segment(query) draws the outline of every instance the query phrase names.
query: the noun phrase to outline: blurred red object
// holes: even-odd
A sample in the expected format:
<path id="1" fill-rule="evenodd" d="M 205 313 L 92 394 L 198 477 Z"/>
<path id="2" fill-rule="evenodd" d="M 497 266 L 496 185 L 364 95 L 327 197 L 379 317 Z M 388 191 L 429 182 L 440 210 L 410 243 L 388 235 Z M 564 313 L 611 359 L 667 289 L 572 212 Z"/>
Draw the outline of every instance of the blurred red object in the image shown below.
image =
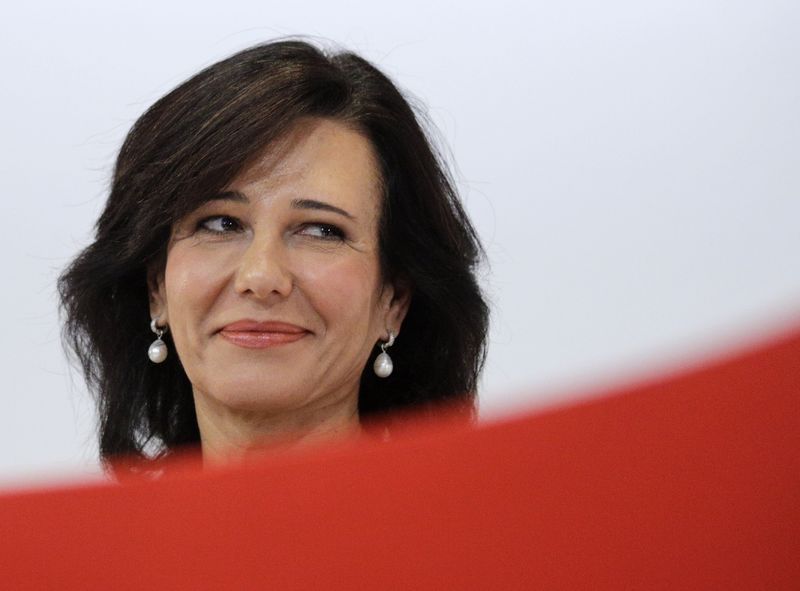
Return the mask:
<path id="1" fill-rule="evenodd" d="M 630 388 L 581 404 L 471 429 L 449 420 L 408 423 L 389 444 L 371 440 L 298 454 L 278 454 L 245 467 L 206 471 L 187 468 L 161 480 L 12 494 L 0 497 L 0 580 L 6 589 L 530 589 L 800 589 L 800 331 L 769 345 L 689 373 Z"/>

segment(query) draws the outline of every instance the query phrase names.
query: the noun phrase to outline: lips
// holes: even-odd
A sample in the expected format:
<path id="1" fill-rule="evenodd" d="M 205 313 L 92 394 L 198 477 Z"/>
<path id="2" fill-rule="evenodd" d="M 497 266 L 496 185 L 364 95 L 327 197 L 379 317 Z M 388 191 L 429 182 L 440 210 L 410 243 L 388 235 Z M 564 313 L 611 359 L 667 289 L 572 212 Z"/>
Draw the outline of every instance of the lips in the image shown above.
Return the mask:
<path id="1" fill-rule="evenodd" d="M 219 331 L 219 335 L 227 341 L 242 348 L 261 349 L 293 343 L 310 334 L 308 330 L 293 324 L 275 321 L 265 321 L 241 320 L 226 325 Z"/>

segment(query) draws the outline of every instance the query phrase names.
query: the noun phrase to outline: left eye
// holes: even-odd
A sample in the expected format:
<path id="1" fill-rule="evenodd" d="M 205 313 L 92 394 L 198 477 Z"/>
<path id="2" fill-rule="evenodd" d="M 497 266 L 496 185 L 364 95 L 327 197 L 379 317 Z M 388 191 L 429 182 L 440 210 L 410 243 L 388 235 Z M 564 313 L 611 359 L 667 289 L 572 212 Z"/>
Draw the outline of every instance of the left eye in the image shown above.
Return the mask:
<path id="1" fill-rule="evenodd" d="M 327 240 L 340 240 L 344 239 L 344 233 L 341 229 L 334 225 L 319 223 L 312 223 L 303 226 L 299 232 L 304 235 L 315 237 Z"/>
<path id="2" fill-rule="evenodd" d="M 240 223 L 233 217 L 222 215 L 206 217 L 198 223 L 198 229 L 204 230 L 210 232 L 220 234 L 230 232 L 235 232 L 241 229 Z"/>

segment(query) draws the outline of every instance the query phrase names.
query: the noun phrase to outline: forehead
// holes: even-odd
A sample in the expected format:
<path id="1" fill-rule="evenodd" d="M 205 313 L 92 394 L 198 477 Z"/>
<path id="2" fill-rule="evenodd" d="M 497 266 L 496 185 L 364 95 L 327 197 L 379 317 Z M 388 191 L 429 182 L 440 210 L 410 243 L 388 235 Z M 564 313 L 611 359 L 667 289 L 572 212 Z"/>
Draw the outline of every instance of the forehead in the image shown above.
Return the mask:
<path id="1" fill-rule="evenodd" d="M 356 217 L 374 217 L 380 208 L 381 180 L 377 159 L 371 142 L 361 133 L 342 123 L 330 119 L 308 118 L 300 120 L 283 136 L 268 146 L 249 163 L 226 188 L 242 192 L 251 200 L 281 197 L 322 199 L 352 211 Z"/>

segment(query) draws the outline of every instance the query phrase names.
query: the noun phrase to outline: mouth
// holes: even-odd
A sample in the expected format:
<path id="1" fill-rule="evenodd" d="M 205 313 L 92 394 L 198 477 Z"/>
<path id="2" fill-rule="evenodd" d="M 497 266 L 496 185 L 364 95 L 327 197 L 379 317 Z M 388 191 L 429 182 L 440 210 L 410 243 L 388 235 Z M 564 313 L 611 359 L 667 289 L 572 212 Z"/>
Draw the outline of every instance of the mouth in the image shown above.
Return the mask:
<path id="1" fill-rule="evenodd" d="M 225 340 L 237 346 L 250 349 L 263 349 L 293 343 L 312 333 L 306 329 L 289 323 L 270 321 L 262 322 L 247 320 L 242 320 L 224 326 L 218 333 Z"/>

